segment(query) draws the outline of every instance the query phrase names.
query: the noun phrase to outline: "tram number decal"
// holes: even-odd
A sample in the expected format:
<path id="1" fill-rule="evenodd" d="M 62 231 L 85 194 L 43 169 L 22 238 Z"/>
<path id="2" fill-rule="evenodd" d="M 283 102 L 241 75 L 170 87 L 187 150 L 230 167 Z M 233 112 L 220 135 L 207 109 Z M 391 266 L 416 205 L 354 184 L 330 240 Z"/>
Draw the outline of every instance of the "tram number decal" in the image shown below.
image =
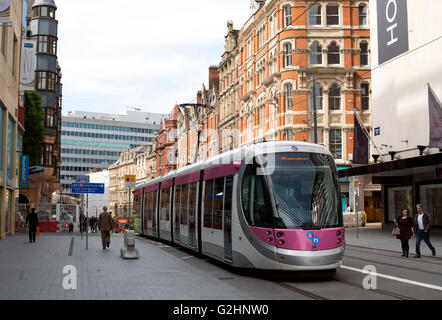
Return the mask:
<path id="1" fill-rule="evenodd" d="M 308 233 L 307 231 L 306 238 L 312 241 L 312 244 L 316 246 L 317 245 L 320 243 L 320 238 L 316 236 L 315 236 L 313 232 L 309 231 Z"/>

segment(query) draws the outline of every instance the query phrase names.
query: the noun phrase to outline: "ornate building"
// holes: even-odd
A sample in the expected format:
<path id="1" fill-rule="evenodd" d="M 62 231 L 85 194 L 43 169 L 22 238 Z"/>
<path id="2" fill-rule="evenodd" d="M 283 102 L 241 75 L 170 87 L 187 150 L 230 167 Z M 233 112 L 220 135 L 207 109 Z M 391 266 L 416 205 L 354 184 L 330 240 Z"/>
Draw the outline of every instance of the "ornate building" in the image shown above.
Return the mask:
<path id="1" fill-rule="evenodd" d="M 136 175 L 136 183 L 143 181 L 147 175 L 147 173 L 145 169 L 140 170 L 140 161 L 143 155 L 150 146 L 141 146 L 128 150 L 125 152 L 120 154 L 120 158 L 116 163 L 109 167 L 109 208 L 116 216 L 123 217 L 128 217 L 129 213 L 128 209 L 129 197 L 129 189 L 125 185 L 125 176 L 130 175 Z"/>
<path id="2" fill-rule="evenodd" d="M 226 38 L 226 48 L 220 67 L 220 129 L 229 128 L 238 129 L 237 136 L 231 134 L 232 129 L 221 133 L 221 141 L 223 151 L 239 146 L 260 141 L 279 140 L 293 140 L 314 142 L 314 118 L 313 83 L 315 78 L 316 88 L 317 142 L 328 147 L 339 164 L 350 164 L 353 154 L 353 120 L 354 108 L 358 110 L 366 128 L 371 129 L 370 78 L 370 32 L 368 20 L 368 1 L 348 1 L 329 2 L 267 0 L 250 18 L 238 33 L 229 21 L 228 25 L 228 34 Z"/>
<path id="3" fill-rule="evenodd" d="M 161 125 L 160 132 L 159 132 L 156 146 L 155 150 L 156 156 L 156 177 L 166 174 L 170 171 L 175 170 L 177 166 L 177 162 L 176 158 L 177 154 L 177 148 L 176 144 L 177 140 L 177 122 L 179 110 L 178 106 L 175 106 L 169 115 L 164 121 Z"/>

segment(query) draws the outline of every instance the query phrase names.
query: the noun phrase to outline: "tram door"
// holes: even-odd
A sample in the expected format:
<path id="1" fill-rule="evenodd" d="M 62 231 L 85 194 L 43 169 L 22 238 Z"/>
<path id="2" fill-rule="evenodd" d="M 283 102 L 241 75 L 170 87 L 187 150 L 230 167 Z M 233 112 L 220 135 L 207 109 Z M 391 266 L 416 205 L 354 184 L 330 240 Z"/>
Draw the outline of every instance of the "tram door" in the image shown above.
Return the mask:
<path id="1" fill-rule="evenodd" d="M 228 260 L 232 261 L 232 197 L 233 181 L 233 177 L 226 177 L 225 183 L 224 214 L 224 258 Z"/>

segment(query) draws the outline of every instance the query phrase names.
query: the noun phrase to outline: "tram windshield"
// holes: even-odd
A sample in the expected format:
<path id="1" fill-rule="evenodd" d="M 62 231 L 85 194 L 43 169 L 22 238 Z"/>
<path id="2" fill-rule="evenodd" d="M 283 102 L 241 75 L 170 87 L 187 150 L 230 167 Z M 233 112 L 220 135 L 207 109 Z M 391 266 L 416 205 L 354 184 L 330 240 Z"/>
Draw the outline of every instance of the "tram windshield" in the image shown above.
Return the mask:
<path id="1" fill-rule="evenodd" d="M 326 154 L 308 153 L 278 153 L 258 156 L 256 160 L 260 163 L 270 189 L 270 193 L 276 203 L 275 228 L 292 228 L 315 229 L 338 227 L 342 227 L 342 218 L 335 166 L 332 157 Z"/>

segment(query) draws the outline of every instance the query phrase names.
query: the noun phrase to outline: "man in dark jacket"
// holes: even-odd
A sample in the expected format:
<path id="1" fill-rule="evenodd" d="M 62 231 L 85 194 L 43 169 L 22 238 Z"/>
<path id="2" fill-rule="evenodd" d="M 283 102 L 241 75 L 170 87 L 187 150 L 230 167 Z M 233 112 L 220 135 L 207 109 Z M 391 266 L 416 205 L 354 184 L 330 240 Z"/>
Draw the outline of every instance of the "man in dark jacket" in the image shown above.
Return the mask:
<path id="1" fill-rule="evenodd" d="M 35 212 L 35 208 L 32 208 L 26 219 L 26 223 L 28 224 L 29 222 L 29 239 L 31 243 L 36 241 L 36 229 L 38 225 L 38 217 L 36 213 Z"/>
<path id="2" fill-rule="evenodd" d="M 416 253 L 415 258 L 421 258 L 420 245 L 422 238 L 432 252 L 433 257 L 436 255 L 436 251 L 430 241 L 429 237 L 429 233 L 431 228 L 431 224 L 430 220 L 429 215 L 423 212 L 422 204 L 417 204 L 416 206 L 418 213 L 414 218 L 414 226 L 416 237 Z"/>
<path id="3" fill-rule="evenodd" d="M 103 250 L 110 246 L 110 233 L 116 226 L 116 224 L 107 210 L 106 206 L 103 207 L 103 212 L 99 214 L 98 223 L 98 228 L 101 233 Z"/>

